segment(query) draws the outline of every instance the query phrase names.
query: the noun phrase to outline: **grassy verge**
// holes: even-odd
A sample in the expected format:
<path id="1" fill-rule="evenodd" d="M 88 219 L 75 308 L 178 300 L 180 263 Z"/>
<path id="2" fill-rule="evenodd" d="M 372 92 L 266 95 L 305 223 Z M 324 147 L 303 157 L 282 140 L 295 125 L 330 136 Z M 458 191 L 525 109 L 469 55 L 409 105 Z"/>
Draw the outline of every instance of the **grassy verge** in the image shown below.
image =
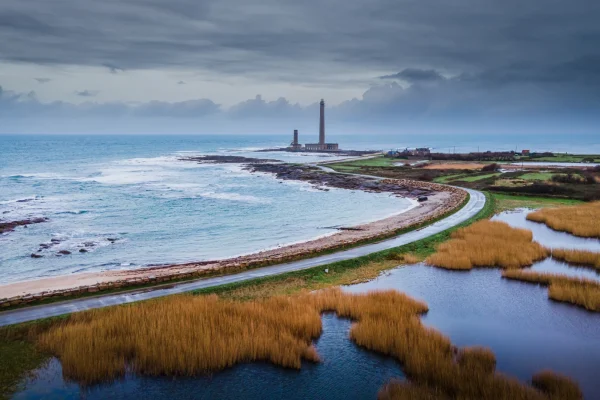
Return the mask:
<path id="1" fill-rule="evenodd" d="M 495 211 L 496 213 L 508 210 L 520 208 L 529 208 L 534 209 L 546 207 L 551 207 L 575 205 L 584 203 L 582 201 L 562 198 L 552 198 L 528 196 L 523 196 L 494 193 L 493 197 L 495 201 Z"/>
<path id="2" fill-rule="evenodd" d="M 349 170 L 357 169 L 361 167 L 393 167 L 397 163 L 404 161 L 402 160 L 394 159 L 382 156 L 378 156 L 365 159 L 361 159 L 349 161 L 342 161 L 338 163 L 331 164 L 327 164 L 327 166 L 335 166 L 336 168 L 347 169 L 345 170 L 351 169 Z"/>
<path id="3" fill-rule="evenodd" d="M 458 179 L 459 181 L 472 182 L 473 182 L 486 179 L 500 175 L 502 174 L 500 173 L 492 173 L 490 174 L 478 175 L 466 177 Z"/>
<path id="4" fill-rule="evenodd" d="M 49 359 L 49 355 L 38 350 L 35 341 L 38 335 L 46 331 L 56 323 L 65 319 L 65 317 L 57 317 L 18 325 L 0 328 L 0 400 L 8 399 L 19 389 L 20 385 L 35 369 L 39 368 Z"/>
<path id="5" fill-rule="evenodd" d="M 554 174 L 555 173 L 547 172 L 534 172 L 530 173 L 526 173 L 518 177 L 521 179 L 528 180 L 537 180 L 546 181 L 551 179 Z"/>

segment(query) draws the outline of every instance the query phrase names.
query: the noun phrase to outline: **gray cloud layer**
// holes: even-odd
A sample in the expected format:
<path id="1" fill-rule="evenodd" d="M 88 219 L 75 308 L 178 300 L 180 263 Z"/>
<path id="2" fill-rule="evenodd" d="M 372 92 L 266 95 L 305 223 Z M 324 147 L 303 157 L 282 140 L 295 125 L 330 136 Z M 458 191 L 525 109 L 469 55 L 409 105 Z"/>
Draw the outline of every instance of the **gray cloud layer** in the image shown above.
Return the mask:
<path id="1" fill-rule="evenodd" d="M 490 120 L 538 118 L 545 116 L 568 118 L 578 121 L 594 119 L 600 108 L 600 3 L 596 0 L 531 0 L 526 2 L 514 0 L 429 0 L 339 0 L 321 1 L 264 0 L 258 3 L 239 0 L 64 0 L 50 4 L 45 0 L 3 0 L 0 6 L 0 60 L 50 65 L 104 66 L 111 73 L 142 69 L 182 69 L 207 71 L 215 76 L 231 75 L 297 84 L 353 85 L 350 81 L 337 78 L 340 72 L 385 79 L 366 91 L 362 98 L 352 99 L 330 109 L 333 120 L 401 122 L 408 120 L 439 121 L 470 120 L 484 118 Z M 259 96 L 225 110 L 208 98 L 171 103 L 157 101 L 139 104 L 89 102 L 79 105 L 58 102 L 43 104 L 32 94 L 21 94 L 0 91 L 0 113 L 6 116 L 25 115 L 115 115 L 123 117 L 216 117 L 234 120 L 264 118 L 305 118 L 315 106 L 301 107 L 284 99 L 266 101 Z M 90 91 L 81 91 L 79 96 L 89 97 Z"/>
<path id="2" fill-rule="evenodd" d="M 586 72 L 590 74 L 598 63 L 600 4 L 597 0 L 534 0 L 528 1 L 508 0 L 500 3 L 494 0 L 421 1 L 407 0 L 332 0 L 325 3 L 318 1 L 266 0 L 256 3 L 239 0 L 103 0 L 66 0 L 50 4 L 45 0 L 4 0 L 0 8 L 0 55 L 3 60 L 55 64 L 104 65 L 112 72 L 129 69 L 183 66 L 231 74 L 249 74 L 281 79 L 315 80 L 335 75 L 334 66 L 352 69 L 388 70 L 392 73 L 405 68 L 435 69 L 455 73 L 488 73 L 488 79 L 531 79 L 538 70 L 553 70 L 545 79 L 562 79 L 580 70 L 585 63 L 592 63 Z"/>

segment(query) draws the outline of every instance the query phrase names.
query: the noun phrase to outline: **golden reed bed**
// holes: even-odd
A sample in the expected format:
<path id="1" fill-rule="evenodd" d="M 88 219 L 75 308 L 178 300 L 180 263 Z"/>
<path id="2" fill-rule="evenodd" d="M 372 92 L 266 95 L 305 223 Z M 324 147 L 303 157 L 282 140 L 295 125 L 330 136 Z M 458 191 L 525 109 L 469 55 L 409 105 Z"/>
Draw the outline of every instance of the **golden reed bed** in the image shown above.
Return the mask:
<path id="1" fill-rule="evenodd" d="M 516 270 L 505 270 L 502 276 L 508 279 L 518 280 L 530 283 L 536 283 L 548 286 L 548 297 L 554 300 L 574 304 L 587 309 L 588 311 L 600 312 L 600 284 L 599 282 L 582 278 L 575 278 L 562 274 L 539 273 L 530 271 Z"/>
<path id="2" fill-rule="evenodd" d="M 436 253 L 427 258 L 426 262 L 431 265 L 442 268 L 460 270 L 469 270 L 475 267 L 486 267 L 519 268 L 532 265 L 535 261 L 544 260 L 550 252 L 538 243 L 533 241 L 532 233 L 528 230 L 513 228 L 503 222 L 484 220 L 458 230 L 453 233 L 450 240 L 439 245 Z"/>
<path id="3" fill-rule="evenodd" d="M 552 249 L 552 258 L 566 262 L 570 264 L 592 268 L 600 271 L 600 253 L 582 250 L 556 249 Z"/>
<path id="4" fill-rule="evenodd" d="M 593 202 L 575 206 L 555 208 L 545 208 L 531 213 L 527 215 L 527 219 L 536 222 L 543 223 L 554 230 L 567 232 L 580 237 L 596 238 L 600 238 L 600 202 Z"/>
<path id="5" fill-rule="evenodd" d="M 436 394 L 437 398 L 488 399 L 554 399 L 544 387 L 540 390 L 495 372 L 495 357 L 489 350 L 478 348 L 456 349 L 447 337 L 421 323 L 420 314 L 427 312 L 427 305 L 394 291 L 374 292 L 366 294 L 346 294 L 337 289 L 313 293 L 242 302 L 221 299 L 215 296 L 183 296 L 74 314 L 65 322 L 59 324 L 40 336 L 38 346 L 56 355 L 62 361 L 65 377 L 83 383 L 91 383 L 110 380 L 123 375 L 127 369 L 146 375 L 195 375 L 228 367 L 237 363 L 264 360 L 284 367 L 301 368 L 301 360 L 318 361 L 318 355 L 310 342 L 321 333 L 320 313 L 331 311 L 355 321 L 350 331 L 350 339 L 365 348 L 392 356 L 399 360 L 415 388 Z M 565 378 L 551 374 L 564 393 L 572 393 L 566 399 L 581 399 L 581 393 L 576 384 Z M 385 388 L 381 393 L 382 398 L 418 398 L 397 396 Z"/>

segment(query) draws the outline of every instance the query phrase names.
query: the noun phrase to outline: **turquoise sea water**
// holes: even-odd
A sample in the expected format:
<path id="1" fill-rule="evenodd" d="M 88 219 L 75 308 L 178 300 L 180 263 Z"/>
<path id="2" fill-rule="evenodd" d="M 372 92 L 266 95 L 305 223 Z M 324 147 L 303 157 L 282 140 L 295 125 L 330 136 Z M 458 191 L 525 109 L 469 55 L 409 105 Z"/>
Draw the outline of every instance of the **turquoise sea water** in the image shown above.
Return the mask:
<path id="1" fill-rule="evenodd" d="M 271 175 L 250 174 L 237 165 L 201 165 L 177 160 L 182 156 L 198 154 L 225 154 L 278 159 L 291 162 L 311 162 L 335 158 L 319 155 L 303 155 L 287 153 L 255 153 L 257 149 L 286 146 L 292 136 L 217 135 L 95 136 L 73 135 L 0 135 L 0 220 L 15 220 L 30 217 L 47 217 L 49 222 L 18 229 L 14 232 L 0 236 L 0 284 L 68 273 L 137 268 L 146 265 L 195 261 L 240 255 L 333 233 L 332 226 L 346 226 L 380 219 L 403 210 L 409 205 L 408 200 L 377 194 L 339 190 L 321 191 L 303 183 L 278 181 Z M 342 148 L 385 150 L 404 147 L 429 146 L 438 151 L 506 150 L 523 147 L 538 151 L 547 150 L 600 154 L 600 139 L 595 136 L 502 135 L 481 137 L 449 135 L 332 135 L 327 139 L 339 142 Z M 39 252 L 44 258 L 32 259 L 30 255 L 39 251 L 42 244 L 50 244 L 53 240 L 58 243 Z M 72 251 L 72 255 L 58 256 L 60 250 Z M 310 140 L 301 132 L 301 141 Z"/>
<path id="2" fill-rule="evenodd" d="M 309 239 L 336 232 L 333 226 L 347 226 L 379 219 L 404 210 L 411 204 L 408 200 L 388 195 L 335 189 L 323 191 L 304 183 L 280 181 L 268 174 L 250 174 L 238 164 L 204 165 L 179 160 L 182 156 L 198 154 L 228 154 L 280 159 L 295 162 L 310 162 L 335 158 L 321 155 L 296 155 L 288 153 L 254 153 L 255 149 L 287 144 L 281 137 L 145 136 L 0 136 L 2 159 L 0 166 L 0 220 L 15 220 L 32 217 L 47 217 L 49 222 L 29 226 L 0 236 L 0 284 L 67 273 L 134 268 L 151 264 L 176 263 L 230 257 Z M 71 255 L 59 255 L 62 250 L 71 251 Z M 30 258 L 32 253 L 41 254 L 42 258 Z"/>

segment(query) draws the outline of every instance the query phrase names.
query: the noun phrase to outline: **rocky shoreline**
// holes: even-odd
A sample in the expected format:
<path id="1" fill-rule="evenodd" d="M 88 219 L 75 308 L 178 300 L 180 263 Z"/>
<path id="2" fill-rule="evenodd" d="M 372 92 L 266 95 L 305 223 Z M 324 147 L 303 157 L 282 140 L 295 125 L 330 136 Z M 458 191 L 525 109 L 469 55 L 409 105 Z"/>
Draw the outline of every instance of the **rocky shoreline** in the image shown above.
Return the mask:
<path id="1" fill-rule="evenodd" d="M 270 173 L 275 175 L 277 179 L 301 181 L 309 183 L 318 188 L 329 187 L 351 190 L 360 190 L 375 193 L 387 192 L 402 197 L 415 197 L 432 194 L 435 190 L 429 186 L 423 187 L 414 184 L 415 180 L 410 182 L 401 180 L 379 179 L 369 177 L 328 172 L 314 166 L 306 165 L 263 163 L 250 163 L 243 168 L 253 173 Z"/>
<path id="2" fill-rule="evenodd" d="M 240 156 L 207 155 L 200 156 L 196 156 L 184 157 L 178 159 L 181 161 L 185 161 L 196 162 L 202 164 L 227 164 L 231 163 L 246 164 L 272 163 L 281 161 L 270 159 L 266 159 L 252 158 Z"/>
<path id="3" fill-rule="evenodd" d="M 0 307 L 8 307 L 31 303 L 50 298 L 66 297 L 127 287 L 133 288 L 150 284 L 191 279 L 217 273 L 232 272 L 253 268 L 287 262 L 317 255 L 325 251 L 331 251 L 350 247 L 362 243 L 388 238 L 407 228 L 415 227 L 448 214 L 465 202 L 468 196 L 465 190 L 433 183 L 401 179 L 379 179 L 326 172 L 312 166 L 252 161 L 244 167 L 251 172 L 272 173 L 279 179 L 305 181 L 321 188 L 331 187 L 372 192 L 388 192 L 398 196 L 413 198 L 424 195 L 429 199 L 423 203 L 415 203 L 414 207 L 402 213 L 385 219 L 340 230 L 332 235 L 309 241 L 229 259 L 170 265 L 151 266 L 143 269 L 81 274 L 55 277 L 0 286 L 0 292 L 7 297 L 0 299 Z M 194 157 L 188 161 L 197 161 Z"/>
<path id="4" fill-rule="evenodd" d="M 20 226 L 27 227 L 28 225 L 46 222 L 49 220 L 46 218 L 31 218 L 29 219 L 20 220 L 14 221 L 4 221 L 0 220 L 0 234 L 14 231 L 16 227 Z"/>

